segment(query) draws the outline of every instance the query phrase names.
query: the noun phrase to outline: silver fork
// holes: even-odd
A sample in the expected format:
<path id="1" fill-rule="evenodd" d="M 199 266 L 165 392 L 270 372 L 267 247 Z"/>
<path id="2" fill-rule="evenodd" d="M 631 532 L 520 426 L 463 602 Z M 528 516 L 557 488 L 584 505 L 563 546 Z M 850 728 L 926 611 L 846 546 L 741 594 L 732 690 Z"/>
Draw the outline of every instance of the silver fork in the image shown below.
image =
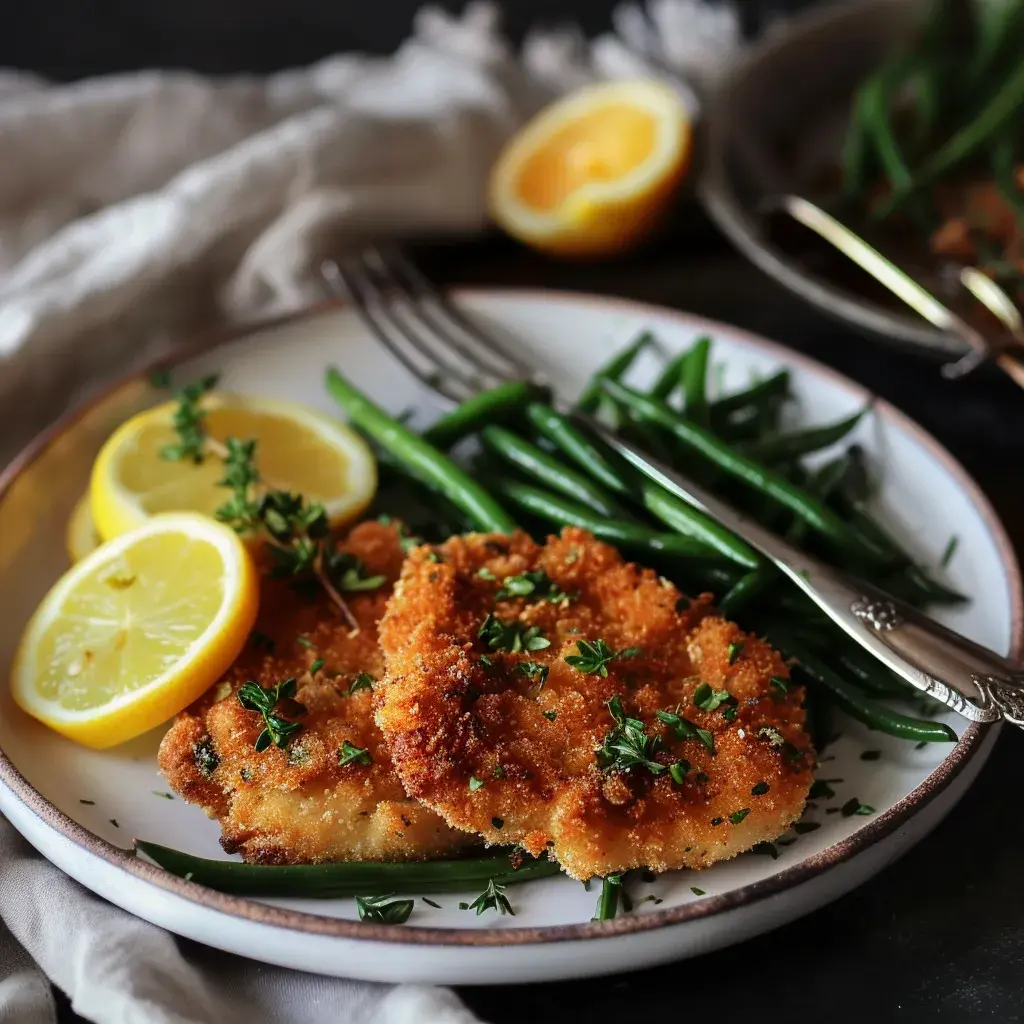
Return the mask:
<path id="1" fill-rule="evenodd" d="M 844 631 L 907 682 L 973 722 L 988 723 L 1003 719 L 1024 728 L 1024 673 L 1009 660 L 939 624 L 905 602 L 851 578 L 789 544 L 669 466 L 626 443 L 593 418 L 562 407 L 608 443 L 643 474 L 711 516 L 760 551 Z M 328 262 L 322 268 L 324 280 L 335 294 L 349 302 L 371 332 L 427 387 L 450 402 L 459 402 L 482 389 L 515 378 L 537 379 L 537 375 L 489 332 L 483 330 L 434 287 L 399 250 L 375 247 L 340 263 Z"/>

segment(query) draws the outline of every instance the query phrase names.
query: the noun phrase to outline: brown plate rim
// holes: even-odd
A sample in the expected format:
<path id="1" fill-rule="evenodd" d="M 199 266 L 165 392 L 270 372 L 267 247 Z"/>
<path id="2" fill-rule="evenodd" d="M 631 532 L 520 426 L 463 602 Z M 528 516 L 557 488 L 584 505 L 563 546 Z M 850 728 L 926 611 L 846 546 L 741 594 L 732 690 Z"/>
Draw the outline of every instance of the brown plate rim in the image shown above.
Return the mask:
<path id="1" fill-rule="evenodd" d="M 43 823 L 87 853 L 190 903 L 248 922 L 310 934 L 397 944 L 486 947 L 597 939 L 645 932 L 704 918 L 757 902 L 799 885 L 848 860 L 889 835 L 944 791 L 978 753 L 988 728 L 971 723 L 947 756 L 916 789 L 844 840 L 766 879 L 693 903 L 640 915 L 626 915 L 607 922 L 479 930 L 369 924 L 268 905 L 247 897 L 226 894 L 188 882 L 93 834 L 37 792 L 0 749 L 0 781 Z M 655 304 L 558 290 L 485 288 L 455 288 L 453 296 L 471 301 L 475 298 L 586 304 L 674 321 L 702 333 L 727 332 L 739 342 L 829 381 L 863 401 L 870 393 L 845 376 L 807 356 L 740 328 Z M 273 319 L 205 335 L 180 347 L 173 355 L 162 357 L 146 370 L 126 375 L 85 401 L 38 435 L 0 474 L 0 503 L 23 471 L 96 405 L 155 370 L 170 367 L 259 330 L 306 319 L 340 306 L 331 302 Z M 951 454 L 915 422 L 885 400 L 875 400 L 875 413 L 898 424 L 933 455 L 960 484 L 980 513 L 998 547 L 1011 592 L 1011 654 L 1017 658 L 1024 649 L 1024 602 L 1019 565 L 1003 526 L 984 493 Z"/>

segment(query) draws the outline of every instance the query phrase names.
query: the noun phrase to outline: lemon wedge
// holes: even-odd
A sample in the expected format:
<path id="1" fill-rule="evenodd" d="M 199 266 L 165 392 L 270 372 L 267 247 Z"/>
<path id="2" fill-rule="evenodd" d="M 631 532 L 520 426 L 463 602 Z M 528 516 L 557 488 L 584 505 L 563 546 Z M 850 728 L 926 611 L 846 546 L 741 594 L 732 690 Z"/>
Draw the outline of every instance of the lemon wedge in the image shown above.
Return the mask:
<path id="1" fill-rule="evenodd" d="M 554 255 L 597 256 L 619 253 L 636 244 L 657 224 L 667 205 L 673 201 L 690 163 L 692 126 L 684 101 L 671 87 L 651 80 L 627 80 L 588 86 L 549 105 L 515 135 L 493 167 L 490 182 L 490 206 L 495 221 L 516 239 Z"/>
<path id="2" fill-rule="evenodd" d="M 12 694 L 17 704 L 30 715 L 77 742 L 98 750 L 122 743 L 162 723 L 194 701 L 227 670 L 245 644 L 258 612 L 258 576 L 246 547 L 232 530 L 200 514 L 182 513 L 151 517 L 143 526 L 96 549 L 68 571 L 47 594 L 24 631 L 12 670 Z"/>
<path id="3" fill-rule="evenodd" d="M 65 538 L 66 549 L 72 563 L 78 562 L 97 548 L 102 542 L 96 530 L 92 517 L 89 494 L 85 493 L 77 502 L 68 521 Z"/>
<path id="4" fill-rule="evenodd" d="M 301 494 L 309 501 L 323 504 L 332 525 L 337 526 L 356 518 L 372 500 L 377 484 L 376 462 L 366 442 L 350 428 L 331 417 L 295 403 L 255 397 L 213 392 L 203 399 L 206 432 L 220 446 L 228 437 L 257 440 L 255 462 L 267 487 Z M 218 484 L 225 474 L 221 459 L 211 454 L 199 466 L 190 461 L 169 461 L 161 457 L 161 450 L 176 441 L 171 421 L 177 403 L 167 403 L 136 415 L 120 427 L 107 441 L 94 463 L 90 485 L 91 514 L 100 538 L 109 540 L 144 523 L 149 516 L 169 511 L 196 511 L 210 516 L 231 494 Z"/>

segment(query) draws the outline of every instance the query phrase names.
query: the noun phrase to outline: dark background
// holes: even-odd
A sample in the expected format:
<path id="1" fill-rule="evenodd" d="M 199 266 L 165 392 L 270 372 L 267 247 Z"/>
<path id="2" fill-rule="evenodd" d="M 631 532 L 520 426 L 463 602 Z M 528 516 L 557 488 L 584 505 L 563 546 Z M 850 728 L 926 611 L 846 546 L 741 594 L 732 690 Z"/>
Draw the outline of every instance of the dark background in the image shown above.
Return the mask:
<path id="1" fill-rule="evenodd" d="M 733 949 L 631 976 L 552 985 L 462 990 L 472 1009 L 495 1024 L 583 1019 L 602 1022 L 671 1020 L 860 1023 L 870 1016 L 876 1021 L 1024 1021 L 1024 943 L 1022 763 L 1024 737 L 1005 734 L 975 787 L 933 835 L 863 888 L 801 921 Z M 440 281 L 538 285 L 623 295 L 689 309 L 771 335 L 842 370 L 901 406 L 954 452 L 992 498 L 1021 552 L 1024 548 L 1024 395 L 992 372 L 953 385 L 940 379 L 934 363 L 859 337 L 800 304 L 734 254 L 698 211 L 688 207 L 665 238 L 643 254 L 597 268 L 547 263 L 498 238 L 423 252 L 421 260 Z M 0 0 L 0 65 L 30 69 L 60 79 L 145 67 L 187 67 L 210 73 L 259 72 L 311 61 L 344 48 L 388 53 L 406 35 L 419 0 L 183 0 L 169 3 L 138 0 L 36 0 L 28 4 Z M 514 40 L 530 25 L 575 21 L 591 34 L 607 27 L 614 0 L 506 0 L 506 25 Z M 772 12 L 806 6 L 806 0 L 739 0 L 746 28 L 753 33 Z"/>

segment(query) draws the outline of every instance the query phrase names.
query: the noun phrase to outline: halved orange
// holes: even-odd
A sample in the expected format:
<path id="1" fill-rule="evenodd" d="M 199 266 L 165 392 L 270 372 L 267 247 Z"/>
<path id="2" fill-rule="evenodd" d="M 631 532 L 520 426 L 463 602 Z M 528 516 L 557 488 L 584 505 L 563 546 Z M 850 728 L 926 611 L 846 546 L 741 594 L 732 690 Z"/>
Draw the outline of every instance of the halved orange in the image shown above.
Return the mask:
<path id="1" fill-rule="evenodd" d="M 525 125 L 504 150 L 491 173 L 490 202 L 493 217 L 509 234 L 536 248 L 558 255 L 594 256 L 615 254 L 631 247 L 650 231 L 677 193 L 690 163 L 692 128 L 683 98 L 669 86 L 652 80 L 627 80 L 588 86 L 553 103 Z"/>

